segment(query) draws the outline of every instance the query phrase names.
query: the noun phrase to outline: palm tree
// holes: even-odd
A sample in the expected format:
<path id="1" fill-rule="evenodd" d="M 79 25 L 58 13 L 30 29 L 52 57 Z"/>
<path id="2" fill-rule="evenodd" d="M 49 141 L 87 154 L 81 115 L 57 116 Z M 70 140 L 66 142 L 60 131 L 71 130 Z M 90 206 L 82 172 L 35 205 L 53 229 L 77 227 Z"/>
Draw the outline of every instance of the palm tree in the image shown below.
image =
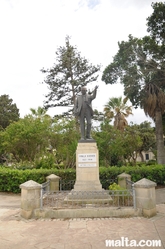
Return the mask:
<path id="1" fill-rule="evenodd" d="M 158 85 L 155 84 L 150 82 L 151 83 L 146 84 L 144 90 L 144 98 L 142 104 L 141 104 L 144 110 L 145 114 L 150 116 L 155 122 L 156 139 L 157 149 L 157 153 L 158 163 L 160 164 L 164 164 L 165 162 L 165 157 L 164 140 L 163 135 L 162 116 L 165 111 L 165 94 Z"/>
<path id="2" fill-rule="evenodd" d="M 121 99 L 123 98 L 121 97 L 117 98 L 115 97 L 111 97 L 108 102 L 105 106 L 104 108 L 105 116 L 106 117 L 109 119 L 115 118 L 114 119 L 114 127 L 115 127 L 119 130 L 124 131 L 125 127 L 129 124 L 128 123 L 126 119 L 129 115 L 133 115 L 132 110 L 132 106 L 128 106 L 127 104 L 128 98 Z"/>

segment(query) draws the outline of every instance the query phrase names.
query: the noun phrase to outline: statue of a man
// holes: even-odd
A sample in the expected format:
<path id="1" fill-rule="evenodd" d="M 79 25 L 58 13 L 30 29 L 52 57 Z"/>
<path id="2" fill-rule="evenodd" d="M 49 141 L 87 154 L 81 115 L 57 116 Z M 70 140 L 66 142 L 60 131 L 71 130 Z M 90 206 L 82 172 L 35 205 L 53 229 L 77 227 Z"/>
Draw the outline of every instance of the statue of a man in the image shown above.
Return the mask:
<path id="1" fill-rule="evenodd" d="M 81 140 L 90 139 L 92 139 L 91 134 L 91 119 L 93 115 L 92 102 L 92 100 L 96 98 L 96 95 L 98 86 L 96 86 L 92 94 L 91 95 L 87 94 L 87 89 L 84 85 L 82 88 L 81 86 L 81 95 L 77 96 L 75 103 L 74 110 L 75 117 L 76 116 L 78 116 L 80 121 L 81 136 Z M 85 118 L 87 122 L 86 136 L 85 133 Z"/>

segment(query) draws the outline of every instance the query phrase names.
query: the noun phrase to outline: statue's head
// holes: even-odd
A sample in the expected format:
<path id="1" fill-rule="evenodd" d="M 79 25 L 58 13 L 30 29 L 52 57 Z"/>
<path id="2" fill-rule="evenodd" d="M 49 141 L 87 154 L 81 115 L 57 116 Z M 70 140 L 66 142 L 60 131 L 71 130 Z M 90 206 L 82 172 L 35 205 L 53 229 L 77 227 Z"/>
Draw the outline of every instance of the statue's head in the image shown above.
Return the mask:
<path id="1" fill-rule="evenodd" d="M 82 85 L 81 90 L 82 95 L 85 95 L 87 91 L 87 89 L 84 85 L 83 87 Z"/>

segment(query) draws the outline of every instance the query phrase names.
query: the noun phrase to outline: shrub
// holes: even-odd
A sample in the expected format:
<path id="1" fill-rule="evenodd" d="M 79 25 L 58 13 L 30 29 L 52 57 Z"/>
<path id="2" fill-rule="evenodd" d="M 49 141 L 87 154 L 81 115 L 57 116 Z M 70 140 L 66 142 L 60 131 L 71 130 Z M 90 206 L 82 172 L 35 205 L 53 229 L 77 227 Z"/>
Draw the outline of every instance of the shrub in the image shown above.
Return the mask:
<path id="1" fill-rule="evenodd" d="M 131 179 L 134 183 L 135 182 L 143 178 L 146 178 L 157 183 L 159 185 L 165 185 L 165 166 L 163 165 L 148 165 L 142 164 L 144 165 L 137 166 L 131 167 L 133 166 L 124 166 L 120 167 L 114 166 L 106 168 L 104 167 L 100 167 L 100 181 L 107 179 L 117 179 L 117 176 L 122 173 L 124 172 L 131 175 Z"/>
<path id="2" fill-rule="evenodd" d="M 46 181 L 46 177 L 52 174 L 59 176 L 62 180 L 66 181 L 75 180 L 76 178 L 76 169 L 55 169 L 57 168 L 49 169 L 13 169 L 4 167 L 0 167 L 0 191 L 19 193 L 20 191 L 19 185 L 29 180 L 35 181 L 41 184 Z M 115 166 L 109 167 L 100 167 L 100 181 L 103 188 L 108 189 L 109 185 L 113 182 L 117 182 L 117 176 L 124 172 L 131 175 L 131 180 L 135 182 L 143 178 L 146 178 L 155 182 L 159 185 L 165 185 L 165 166 L 161 165 L 150 165 L 148 166 L 144 165 L 139 166 L 125 166 L 119 167 Z"/>
<path id="3" fill-rule="evenodd" d="M 42 156 L 42 157 L 36 160 L 35 161 L 35 165 L 36 169 L 41 169 L 39 168 L 46 169 L 56 168 L 56 164 L 54 163 L 55 159 L 54 155 L 53 155 L 49 153 L 50 154 L 45 155 L 47 156 Z"/>
<path id="4" fill-rule="evenodd" d="M 131 195 L 129 191 L 128 190 L 121 187 L 118 184 L 114 183 L 109 186 L 110 194 L 113 200 L 113 205 L 118 205 L 116 206 L 122 205 L 122 206 L 124 205 L 129 206 L 132 201 L 133 200 Z"/>
<path id="5" fill-rule="evenodd" d="M 113 191 L 118 190 L 124 190 L 124 188 L 120 187 L 121 186 L 116 183 L 114 183 L 109 186 L 109 190 L 115 190 Z"/>
<path id="6" fill-rule="evenodd" d="M 29 180 L 32 180 L 36 182 L 41 184 L 46 181 L 46 177 L 50 175 L 50 174 L 54 174 L 57 175 L 63 179 L 70 180 L 75 179 L 75 170 L 67 169 L 68 170 L 46 169 L 31 169 L 23 170 L 15 169 L 11 169 L 3 167 L 1 167 L 0 170 L 0 191 L 3 192 L 9 192 L 18 193 L 21 191 L 19 185 Z"/>

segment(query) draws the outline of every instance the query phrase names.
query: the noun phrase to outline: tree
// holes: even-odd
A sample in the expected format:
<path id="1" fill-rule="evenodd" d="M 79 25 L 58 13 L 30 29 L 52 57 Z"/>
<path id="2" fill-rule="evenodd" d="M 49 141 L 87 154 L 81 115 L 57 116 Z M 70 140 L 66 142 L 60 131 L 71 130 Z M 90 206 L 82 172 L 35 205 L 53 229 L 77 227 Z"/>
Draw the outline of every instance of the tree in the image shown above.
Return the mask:
<path id="1" fill-rule="evenodd" d="M 41 153 L 45 152 L 49 145 L 50 130 L 51 124 L 51 118 L 49 119 L 46 117 L 45 119 L 35 118 L 31 115 L 26 115 L 23 119 L 19 119 L 19 121 L 11 123 L 4 131 L 0 133 L 0 134 L 2 141 L 1 146 L 1 150 L 6 154 L 12 153 L 17 162 L 24 161 L 28 161 L 33 162 L 36 157 L 41 155 Z"/>
<path id="2" fill-rule="evenodd" d="M 142 142 L 141 138 L 139 134 L 133 127 L 129 126 L 127 126 L 124 132 L 121 131 L 117 129 L 111 125 L 106 121 L 108 120 L 104 120 L 104 121 L 101 125 L 100 129 L 96 130 L 93 137 L 96 139 L 98 145 L 99 151 L 100 165 L 108 166 L 111 165 L 117 165 L 121 166 L 121 165 L 126 163 L 126 161 L 130 161 L 132 159 L 135 163 L 136 161 L 136 157 L 140 147 L 142 146 Z"/>
<path id="3" fill-rule="evenodd" d="M 50 116 L 46 114 L 46 112 L 45 108 L 43 108 L 39 106 L 37 110 L 32 108 L 30 108 L 31 113 L 34 118 L 38 118 L 42 119 L 45 118 L 46 115 L 49 119 L 50 117 Z"/>
<path id="4" fill-rule="evenodd" d="M 155 2 L 157 3 L 152 3 L 153 10 L 154 10 L 150 17 L 147 18 L 147 24 L 148 28 L 147 30 L 150 34 L 153 39 L 158 43 L 165 44 L 165 21 L 164 23 L 165 17 L 165 3 L 161 2 Z"/>
<path id="5" fill-rule="evenodd" d="M 19 110 L 16 105 L 17 104 L 14 104 L 12 99 L 8 97 L 10 96 L 8 95 L 1 95 L 0 98 L 0 128 L 1 126 L 4 130 L 12 121 L 18 121 L 19 119 Z"/>
<path id="6" fill-rule="evenodd" d="M 165 136 L 165 112 L 162 116 L 163 129 L 163 133 Z"/>
<path id="7" fill-rule="evenodd" d="M 77 143 L 79 136 L 77 132 L 76 126 L 76 122 L 74 118 L 68 118 L 64 117 L 59 119 L 55 118 L 53 123 L 52 132 L 51 136 L 49 140 L 52 147 L 55 151 L 55 159 L 57 164 L 63 164 L 65 168 L 71 168 L 75 167 L 76 163 L 76 153 Z"/>
<path id="8" fill-rule="evenodd" d="M 32 163 L 38 167 L 49 167 L 56 164 L 60 165 L 62 163 L 65 168 L 75 167 L 76 156 L 75 155 L 77 144 L 78 137 L 79 135 L 76 130 L 75 119 L 73 118 L 64 118 L 58 119 L 57 117 L 53 119 L 48 115 L 46 114 L 45 110 L 39 107 L 37 110 L 31 108 L 32 114 L 26 115 L 23 119 L 19 119 L 19 121 L 11 123 L 5 130 L 0 131 L 0 154 L 4 157 L 0 157 L 1 161 L 7 161 L 7 156 L 12 154 L 12 161 L 23 162 L 28 162 Z"/>
<path id="9" fill-rule="evenodd" d="M 124 150 L 123 141 L 120 135 L 121 133 L 120 131 L 115 128 L 106 121 L 108 120 L 104 120 L 100 127 L 97 128 L 93 133 L 93 137 L 97 142 L 98 147 L 99 151 L 99 156 L 100 164 L 101 166 L 105 166 L 107 167 L 111 165 L 117 165 L 121 163 L 121 161 L 120 159 L 124 153 L 123 150 Z"/>
<path id="10" fill-rule="evenodd" d="M 123 135 L 124 145 L 126 153 L 125 154 L 126 156 L 124 157 L 128 160 L 133 159 L 134 162 L 136 162 L 137 155 L 139 154 L 142 162 L 144 161 L 143 154 L 142 152 L 151 151 L 154 153 L 155 151 L 155 145 L 156 141 L 155 137 L 154 128 L 152 127 L 151 126 L 149 122 L 146 121 L 140 124 L 141 125 L 134 124 L 127 126 L 125 131 Z M 132 149 L 133 147 L 133 151 Z"/>
<path id="11" fill-rule="evenodd" d="M 134 38 L 129 34 L 129 40 L 125 42 L 118 43 L 119 47 L 118 53 L 114 57 L 113 62 L 107 67 L 105 69 L 102 76 L 102 80 L 107 84 L 115 84 L 119 78 L 122 84 L 124 84 L 124 93 L 130 100 L 135 107 L 139 106 L 144 109 L 145 114 L 150 116 L 155 122 L 156 139 L 157 149 L 157 160 L 159 164 L 165 164 L 165 154 L 163 134 L 162 121 L 162 116 L 165 110 L 165 52 L 165 46 L 160 44 L 151 36 L 146 36 L 141 39 Z M 165 18 L 160 13 L 160 17 L 165 26 Z M 165 3 L 162 8 L 165 8 Z M 155 12 L 156 5 L 154 10 Z"/>
<path id="12" fill-rule="evenodd" d="M 155 153 L 156 145 L 155 132 L 153 126 L 152 128 L 150 122 L 145 121 L 139 125 L 134 125 L 132 126 L 134 130 L 137 130 L 137 132 L 139 135 L 142 141 L 142 145 L 139 148 L 137 152 L 138 152 L 141 158 L 141 161 L 145 161 L 144 160 L 142 152 L 145 151 L 149 151 L 149 150 Z"/>
<path id="13" fill-rule="evenodd" d="M 124 129 L 128 124 L 126 117 L 128 117 L 131 113 L 132 115 L 132 107 L 127 105 L 126 103 L 127 103 L 128 98 L 121 99 L 123 98 L 121 97 L 118 98 L 114 97 L 112 98 L 110 98 L 108 102 L 105 106 L 104 108 L 105 116 L 106 117 L 109 119 L 115 118 L 114 119 L 114 127 L 122 131 L 124 131 Z"/>
<path id="14" fill-rule="evenodd" d="M 56 55 L 56 63 L 51 68 L 46 70 L 44 68 L 40 71 L 47 74 L 46 79 L 45 77 L 44 83 L 49 87 L 49 92 L 46 97 L 45 106 L 46 108 L 60 106 L 69 106 L 67 107 L 73 106 L 75 101 L 76 95 L 80 90 L 80 85 L 86 85 L 91 82 L 96 81 L 98 77 L 97 73 L 100 69 L 100 65 L 94 66 L 87 61 L 87 59 L 83 58 L 74 46 L 70 45 L 70 39 L 67 35 L 64 48 L 60 46 L 57 50 Z"/>
<path id="15" fill-rule="evenodd" d="M 136 130 L 134 126 L 127 126 L 124 132 L 123 134 L 122 132 L 122 138 L 123 142 L 124 152 L 123 157 L 124 157 L 126 161 L 133 161 L 134 164 L 136 164 L 137 155 L 143 143 L 140 135 L 137 129 Z"/>

